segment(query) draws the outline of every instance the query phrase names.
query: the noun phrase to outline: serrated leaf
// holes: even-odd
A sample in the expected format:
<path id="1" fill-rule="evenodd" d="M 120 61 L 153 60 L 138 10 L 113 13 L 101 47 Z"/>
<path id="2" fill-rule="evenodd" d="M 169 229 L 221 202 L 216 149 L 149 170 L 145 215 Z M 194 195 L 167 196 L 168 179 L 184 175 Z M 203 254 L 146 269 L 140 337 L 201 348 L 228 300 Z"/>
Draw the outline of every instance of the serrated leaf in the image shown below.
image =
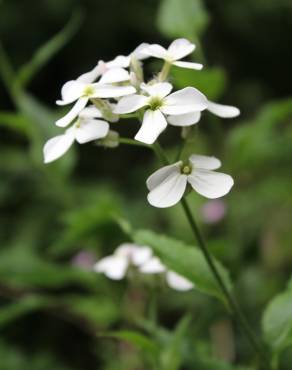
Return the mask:
<path id="1" fill-rule="evenodd" d="M 217 282 L 213 276 L 207 263 L 201 251 L 196 247 L 187 245 L 181 241 L 162 235 L 157 234 L 151 231 L 143 230 L 134 233 L 133 237 L 136 242 L 141 245 L 147 245 L 151 247 L 156 255 L 161 258 L 162 262 L 171 270 L 173 270 L 185 277 L 194 283 L 197 290 L 216 297 L 225 302 L 225 298 L 220 289 Z M 228 289 L 231 290 L 231 284 L 227 270 L 222 265 L 219 261 L 215 261 L 217 267 Z"/>

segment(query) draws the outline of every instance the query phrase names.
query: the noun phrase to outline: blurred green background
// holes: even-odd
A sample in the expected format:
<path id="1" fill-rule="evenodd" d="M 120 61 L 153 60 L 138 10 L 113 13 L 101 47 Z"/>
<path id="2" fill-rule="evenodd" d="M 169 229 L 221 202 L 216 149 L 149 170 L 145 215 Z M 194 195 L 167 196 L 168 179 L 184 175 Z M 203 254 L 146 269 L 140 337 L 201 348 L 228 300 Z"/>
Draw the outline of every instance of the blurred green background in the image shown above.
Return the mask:
<path id="1" fill-rule="evenodd" d="M 179 88 L 192 85 L 200 89 L 212 100 L 238 106 L 243 114 L 237 120 L 223 121 L 206 114 L 194 132 L 184 153 L 203 153 L 217 156 L 223 160 L 223 169 L 235 178 L 234 190 L 220 202 L 209 202 L 194 194 L 188 197 L 206 235 L 210 249 L 229 269 L 239 301 L 256 331 L 272 346 L 268 328 L 261 324 L 262 315 L 271 299 L 286 289 L 292 267 L 292 197 L 291 193 L 292 115 L 291 73 L 292 57 L 292 0 L 102 0 L 1 0 L 0 5 L 0 205 L 1 209 L 0 262 L 0 370 L 40 370 L 189 369 L 208 370 L 255 369 L 250 361 L 252 351 L 221 303 L 198 292 L 182 293 L 171 291 L 153 279 L 114 283 L 89 271 L 93 262 L 114 250 L 118 244 L 130 240 L 117 220 L 125 220 L 138 229 L 149 229 L 195 244 L 179 205 L 168 210 L 151 209 L 146 200 L 145 178 L 159 165 L 148 150 L 121 146 L 114 150 L 91 145 L 77 145 L 61 159 L 50 165 L 43 165 L 42 148 L 45 141 L 59 132 L 53 122 L 65 112 L 54 105 L 63 83 L 91 69 L 99 59 L 109 60 L 119 54 L 127 54 L 142 42 L 161 43 L 166 46 L 174 38 L 185 37 L 196 43 L 195 60 L 203 62 L 206 68 L 200 72 L 173 69 L 172 82 Z M 292 293 L 288 290 L 276 314 L 270 309 L 278 334 L 282 336 L 284 328 L 290 328 L 279 348 L 283 349 L 279 369 L 291 370 L 292 354 L 287 347 L 292 341 Z M 161 139 L 170 156 L 175 156 L 178 130 L 172 127 Z M 138 124 L 129 122 L 118 128 L 123 135 L 133 137 Z M 151 359 L 157 355 L 152 341 L 159 344 L 160 366 L 154 367 Z M 108 336 L 104 333 L 113 331 L 120 334 Z"/>

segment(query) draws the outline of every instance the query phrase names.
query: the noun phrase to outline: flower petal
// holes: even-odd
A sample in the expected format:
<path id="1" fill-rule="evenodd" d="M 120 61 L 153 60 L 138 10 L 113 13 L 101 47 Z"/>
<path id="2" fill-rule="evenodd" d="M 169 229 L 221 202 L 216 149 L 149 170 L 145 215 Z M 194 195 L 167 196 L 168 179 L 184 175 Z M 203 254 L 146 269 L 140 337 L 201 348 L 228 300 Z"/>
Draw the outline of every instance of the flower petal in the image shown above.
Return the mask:
<path id="1" fill-rule="evenodd" d="M 201 70 L 203 67 L 204 66 L 200 63 L 189 62 L 179 61 L 175 61 L 177 62 L 173 62 L 172 64 L 178 67 L 190 69 L 197 70 Z"/>
<path id="2" fill-rule="evenodd" d="M 216 115 L 222 118 L 232 118 L 236 117 L 240 115 L 240 111 L 237 107 L 215 103 L 210 101 L 208 101 L 208 106 L 207 110 Z"/>
<path id="3" fill-rule="evenodd" d="M 133 94 L 135 95 L 128 96 L 121 98 L 116 106 L 113 111 L 116 114 L 123 114 L 130 113 L 134 112 L 147 105 L 148 99 L 148 98 L 142 95 L 141 95 Z"/>
<path id="4" fill-rule="evenodd" d="M 57 159 L 66 153 L 73 143 L 75 139 L 74 130 L 70 129 L 65 133 L 66 134 L 56 136 L 47 141 L 43 149 L 44 159 L 44 163 L 49 163 Z"/>
<path id="5" fill-rule="evenodd" d="M 151 110 L 147 110 L 144 115 L 142 125 L 135 137 L 135 139 L 141 142 L 148 144 L 153 144 L 158 137 L 162 131 L 164 131 L 167 126 L 167 122 L 165 118 L 162 113 L 158 110 L 153 111 Z"/>
<path id="6" fill-rule="evenodd" d="M 63 117 L 55 122 L 56 125 L 60 127 L 64 127 L 70 124 L 78 115 L 83 109 L 86 105 L 88 101 L 88 98 L 86 97 L 82 97 L 81 99 L 80 97 L 68 113 Z"/>
<path id="7" fill-rule="evenodd" d="M 62 100 L 58 100 L 57 103 L 59 105 L 64 105 L 69 104 L 73 102 L 82 96 L 84 88 L 87 85 L 80 81 L 72 80 L 65 83 L 62 88 L 61 91 Z"/>
<path id="8" fill-rule="evenodd" d="M 79 113 L 79 117 L 82 118 L 100 118 L 102 117 L 102 113 L 101 112 L 98 108 L 93 105 L 91 105 L 85 108 Z"/>
<path id="9" fill-rule="evenodd" d="M 181 291 L 187 291 L 193 288 L 194 286 L 194 284 L 190 281 L 182 276 L 173 271 L 168 271 L 166 274 L 166 280 L 169 286 L 170 287 L 176 290 Z"/>
<path id="10" fill-rule="evenodd" d="M 85 143 L 102 138 L 106 136 L 109 130 L 109 125 L 106 121 L 93 119 L 91 120 L 87 120 L 83 122 L 81 121 L 79 124 L 80 126 L 76 128 L 75 134 L 76 140 L 77 142 L 81 144 Z"/>
<path id="11" fill-rule="evenodd" d="M 130 64 L 130 58 L 129 56 L 119 55 L 111 61 L 107 62 L 106 65 L 107 68 L 128 68 Z"/>
<path id="12" fill-rule="evenodd" d="M 179 115 L 196 111 L 201 111 L 207 108 L 207 100 L 205 96 L 198 90 L 192 87 L 188 87 L 173 93 L 166 97 L 164 100 L 165 105 L 161 107 L 161 111 L 166 114 L 173 115 Z"/>
<path id="13" fill-rule="evenodd" d="M 200 194 L 208 198 L 213 199 L 221 197 L 227 194 L 230 190 L 234 183 L 232 177 L 226 174 L 218 172 L 202 169 L 195 169 L 192 174 L 188 176 L 188 181 L 194 189 Z"/>
<path id="14" fill-rule="evenodd" d="M 168 54 L 171 56 L 172 60 L 178 60 L 183 58 L 193 52 L 196 46 L 187 40 L 188 39 L 181 38 L 173 41 L 170 45 L 168 49 Z"/>
<path id="15" fill-rule="evenodd" d="M 110 83 L 116 83 L 120 82 L 127 81 L 130 79 L 130 75 L 129 75 L 128 71 L 122 68 L 112 68 L 110 69 L 104 73 L 99 81 L 99 83 L 105 84 Z"/>
<path id="16" fill-rule="evenodd" d="M 124 278 L 126 274 L 128 266 L 128 261 L 126 258 L 119 256 L 111 255 L 113 256 L 108 256 L 104 258 L 97 262 L 94 266 L 94 270 L 97 272 L 103 273 L 109 278 L 115 280 L 120 280 Z"/>
<path id="17" fill-rule="evenodd" d="M 152 44 L 150 45 L 143 50 L 144 54 L 161 59 L 166 59 L 168 58 L 168 54 L 167 50 L 160 45 L 156 44 Z"/>
<path id="18" fill-rule="evenodd" d="M 133 251 L 132 254 L 131 259 L 134 266 L 140 266 L 148 261 L 149 261 L 152 256 L 152 251 L 149 247 L 145 246 L 136 246 Z"/>
<path id="19" fill-rule="evenodd" d="M 95 91 L 94 92 L 91 96 L 91 97 L 102 98 L 111 98 L 123 96 L 133 94 L 137 91 L 136 90 L 133 86 L 119 86 L 100 84 L 98 83 L 93 86 Z"/>
<path id="20" fill-rule="evenodd" d="M 161 273 L 166 271 L 166 267 L 163 265 L 158 257 L 153 257 L 145 263 L 140 266 L 139 271 L 146 274 L 154 274 Z"/>
<path id="21" fill-rule="evenodd" d="M 185 191 L 187 183 L 187 176 L 179 173 L 171 173 L 162 183 L 150 191 L 147 197 L 148 201 L 151 205 L 159 208 L 163 208 L 170 207 L 174 205 L 180 201 Z"/>
<path id="22" fill-rule="evenodd" d="M 92 70 L 88 72 L 83 74 L 77 78 L 77 80 L 86 84 L 90 84 L 94 82 L 102 73 L 102 67 L 100 63 L 98 63 Z"/>
<path id="23" fill-rule="evenodd" d="M 214 157 L 199 155 L 191 155 L 189 159 L 193 166 L 199 168 L 209 170 L 214 170 L 219 168 L 220 166 L 221 168 L 221 161 L 218 159 Z"/>
<path id="24" fill-rule="evenodd" d="M 131 58 L 132 56 L 137 59 L 139 60 L 143 60 L 150 57 L 148 56 L 150 55 L 145 54 L 145 49 L 151 45 L 147 43 L 142 43 L 130 54 Z"/>
<path id="25" fill-rule="evenodd" d="M 180 115 L 169 115 L 167 118 L 168 123 L 175 126 L 189 126 L 198 123 L 201 117 L 201 114 L 198 110 L 197 112 L 193 112 Z"/>
<path id="26" fill-rule="evenodd" d="M 141 89 L 145 91 L 151 96 L 159 96 L 157 97 L 163 98 L 168 95 L 171 91 L 173 87 L 170 83 L 166 82 L 160 82 L 162 83 L 157 83 L 152 85 L 142 84 L 141 85 Z"/>
<path id="27" fill-rule="evenodd" d="M 170 175 L 174 173 L 180 174 L 180 166 L 182 163 L 182 161 L 177 162 L 177 163 L 162 167 L 156 171 L 147 179 L 146 183 L 148 190 L 152 190 L 159 185 Z"/>

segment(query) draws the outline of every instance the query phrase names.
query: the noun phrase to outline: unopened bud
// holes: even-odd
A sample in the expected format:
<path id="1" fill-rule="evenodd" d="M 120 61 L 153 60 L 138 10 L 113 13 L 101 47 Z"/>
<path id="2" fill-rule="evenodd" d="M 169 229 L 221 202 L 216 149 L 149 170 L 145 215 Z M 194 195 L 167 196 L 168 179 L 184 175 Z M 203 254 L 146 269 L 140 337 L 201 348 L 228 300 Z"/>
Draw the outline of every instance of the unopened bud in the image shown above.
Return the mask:
<path id="1" fill-rule="evenodd" d="M 103 146 L 107 148 L 116 148 L 119 144 L 119 133 L 115 131 L 111 130 L 110 129 L 107 135 L 107 136 L 102 139 L 98 140 L 98 145 Z"/>
<path id="2" fill-rule="evenodd" d="M 110 122 L 116 122 L 119 120 L 119 116 L 118 115 L 113 113 L 113 109 L 111 104 L 108 102 L 104 100 L 97 98 L 92 98 L 91 100 L 94 105 L 100 110 L 104 119 Z"/>

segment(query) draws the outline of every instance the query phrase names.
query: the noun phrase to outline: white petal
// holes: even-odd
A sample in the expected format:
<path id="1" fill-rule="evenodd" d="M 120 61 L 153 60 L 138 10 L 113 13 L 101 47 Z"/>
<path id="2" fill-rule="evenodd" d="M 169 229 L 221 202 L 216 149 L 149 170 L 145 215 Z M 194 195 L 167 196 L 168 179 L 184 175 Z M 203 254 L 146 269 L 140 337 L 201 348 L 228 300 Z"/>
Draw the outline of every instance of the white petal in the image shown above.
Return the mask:
<path id="1" fill-rule="evenodd" d="M 210 170 L 214 170 L 219 168 L 220 166 L 221 168 L 221 161 L 218 159 L 214 157 L 199 155 L 191 155 L 189 159 L 193 166 L 198 168 Z"/>
<path id="2" fill-rule="evenodd" d="M 177 162 L 177 163 L 166 166 L 163 167 L 156 171 L 147 179 L 146 183 L 148 190 L 152 190 L 159 185 L 170 175 L 174 173 L 180 173 L 180 166 L 182 163 L 182 161 Z"/>
<path id="3" fill-rule="evenodd" d="M 232 118 L 236 117 L 240 115 L 240 111 L 237 107 L 215 103 L 210 101 L 208 101 L 208 107 L 207 109 L 214 114 L 222 118 Z"/>
<path id="4" fill-rule="evenodd" d="M 163 59 L 167 59 L 168 57 L 168 53 L 166 49 L 161 46 L 157 44 L 152 44 L 145 48 L 143 52 L 147 55 L 158 58 Z"/>
<path id="5" fill-rule="evenodd" d="M 165 118 L 162 113 L 158 110 L 153 111 L 151 110 L 147 110 L 144 115 L 142 125 L 135 137 L 136 140 L 147 144 L 153 144 L 160 134 L 167 126 L 167 122 Z"/>
<path id="6" fill-rule="evenodd" d="M 90 119 L 92 120 L 87 120 L 83 122 L 81 121 L 79 124 L 80 126 L 76 128 L 75 134 L 76 140 L 77 142 L 81 144 L 85 143 L 102 138 L 106 136 L 109 130 L 109 124 L 106 122 L 102 120 Z"/>
<path id="7" fill-rule="evenodd" d="M 173 62 L 172 64 L 178 67 L 190 69 L 197 70 L 201 70 L 203 67 L 204 66 L 200 63 L 189 62 L 179 61 L 175 61 L 177 62 Z"/>
<path id="8" fill-rule="evenodd" d="M 129 67 L 130 63 L 130 56 L 126 56 L 120 55 L 113 59 L 113 60 L 106 63 L 107 68 L 125 68 Z"/>
<path id="9" fill-rule="evenodd" d="M 82 118 L 101 118 L 102 116 L 102 114 L 100 110 L 93 105 L 91 105 L 85 108 L 79 113 L 79 117 Z"/>
<path id="10" fill-rule="evenodd" d="M 160 82 L 162 83 L 157 83 L 152 85 L 142 84 L 141 85 L 141 89 L 142 89 L 147 92 L 150 96 L 157 96 L 161 98 L 163 98 L 168 95 L 171 91 L 173 87 L 170 83 L 166 82 Z"/>
<path id="11" fill-rule="evenodd" d="M 63 117 L 55 122 L 56 125 L 60 127 L 64 127 L 70 124 L 78 115 L 83 109 L 86 105 L 88 101 L 88 98 L 86 97 L 82 97 L 81 99 L 80 97 L 68 113 Z"/>
<path id="12" fill-rule="evenodd" d="M 165 271 L 166 269 L 167 268 L 163 265 L 158 257 L 152 257 L 150 260 L 140 266 L 139 271 L 146 274 L 152 274 L 161 273 Z"/>
<path id="13" fill-rule="evenodd" d="M 94 82 L 102 73 L 102 67 L 100 63 L 98 63 L 92 70 L 88 72 L 83 74 L 77 78 L 77 80 L 86 84 L 90 84 Z"/>
<path id="14" fill-rule="evenodd" d="M 200 169 L 195 169 L 192 174 L 188 176 L 188 181 L 191 185 L 198 193 L 208 198 L 213 199 L 221 197 L 227 194 L 230 190 L 234 183 L 232 177 L 226 174 L 218 172 L 208 170 Z"/>
<path id="15" fill-rule="evenodd" d="M 152 256 L 152 251 L 149 247 L 143 246 L 136 246 L 133 251 L 132 253 L 131 260 L 134 266 L 140 266 L 148 261 L 149 261 Z"/>
<path id="16" fill-rule="evenodd" d="M 132 56 L 139 60 L 143 60 L 150 57 L 148 56 L 150 55 L 145 54 L 145 49 L 150 46 L 148 43 L 142 43 L 129 55 Z"/>
<path id="17" fill-rule="evenodd" d="M 137 91 L 136 90 L 133 86 L 116 86 L 112 85 L 94 84 L 94 92 L 91 96 L 91 97 L 102 98 L 111 98 L 123 96 L 133 94 Z"/>
<path id="18" fill-rule="evenodd" d="M 151 205 L 159 208 L 163 208 L 170 207 L 174 205 L 180 201 L 185 191 L 187 183 L 187 176 L 179 173 L 172 173 L 159 185 L 152 190 L 150 192 L 147 197 L 148 201 Z"/>
<path id="19" fill-rule="evenodd" d="M 110 69 L 104 73 L 99 81 L 99 83 L 105 84 L 110 83 L 116 83 L 120 82 L 127 81 L 130 79 L 130 75 L 129 75 L 128 71 L 122 68 L 112 68 Z"/>
<path id="20" fill-rule="evenodd" d="M 192 112 L 197 111 L 201 111 L 207 108 L 207 100 L 205 96 L 198 90 L 192 87 L 188 87 L 173 93 L 166 97 L 164 100 L 165 105 L 161 107 L 161 111 L 166 114 L 173 115 L 178 115 Z"/>
<path id="21" fill-rule="evenodd" d="M 185 114 L 179 115 L 169 115 L 167 118 L 168 123 L 175 126 L 189 126 L 198 123 L 201 117 L 201 113 L 197 111 L 198 112 L 193 112 Z"/>
<path id="22" fill-rule="evenodd" d="M 126 274 L 128 266 L 128 263 L 127 259 L 119 256 L 112 255 L 104 258 L 97 262 L 94 266 L 94 270 L 97 272 L 103 273 L 109 278 L 115 280 L 120 280 L 124 278 Z"/>
<path id="23" fill-rule="evenodd" d="M 134 112 L 147 105 L 148 99 L 148 98 L 142 95 L 138 95 L 134 94 L 135 95 L 128 96 L 121 98 L 116 106 L 113 111 L 114 113 L 119 114 L 131 113 Z"/>
<path id="24" fill-rule="evenodd" d="M 195 48 L 195 44 L 190 43 L 187 39 L 181 38 L 180 39 L 174 40 L 170 45 L 168 49 L 168 54 L 171 56 L 172 60 L 178 60 L 183 58 L 193 52 Z"/>
<path id="25" fill-rule="evenodd" d="M 71 80 L 64 84 L 61 90 L 62 101 L 57 101 L 58 106 L 59 105 L 64 105 L 69 104 L 73 102 L 83 95 L 83 91 L 86 85 L 82 82 L 74 80 Z"/>
<path id="26" fill-rule="evenodd" d="M 193 288 L 194 286 L 194 284 L 190 281 L 182 276 L 173 271 L 168 271 L 166 274 L 166 279 L 169 286 L 174 289 L 180 291 L 187 291 Z"/>
<path id="27" fill-rule="evenodd" d="M 47 141 L 44 147 L 43 151 L 44 157 L 44 161 L 45 163 L 49 163 L 57 159 L 66 153 L 73 143 L 75 139 L 74 132 L 74 130 L 70 129 L 65 133 L 65 134 L 57 136 Z"/>

